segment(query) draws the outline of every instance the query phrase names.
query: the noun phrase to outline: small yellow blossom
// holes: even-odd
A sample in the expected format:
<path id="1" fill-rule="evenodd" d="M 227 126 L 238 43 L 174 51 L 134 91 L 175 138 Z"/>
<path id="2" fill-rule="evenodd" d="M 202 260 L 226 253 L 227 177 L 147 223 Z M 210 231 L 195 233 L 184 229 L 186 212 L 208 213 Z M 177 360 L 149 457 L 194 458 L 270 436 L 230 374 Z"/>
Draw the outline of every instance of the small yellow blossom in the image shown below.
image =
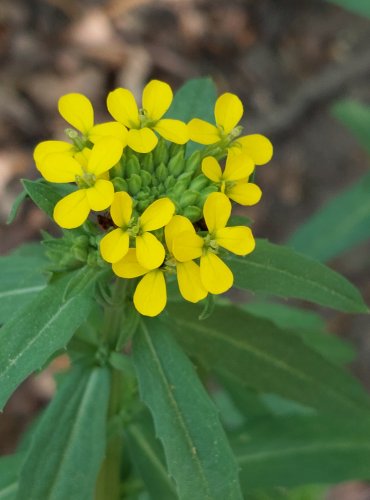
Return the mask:
<path id="1" fill-rule="evenodd" d="M 119 277 L 128 279 L 143 276 L 136 288 L 133 299 L 135 307 L 140 314 L 151 317 L 156 316 L 162 312 L 166 305 L 167 299 L 167 294 L 166 283 L 164 275 L 164 270 L 158 268 L 149 270 L 141 265 L 138 261 L 135 249 L 130 248 L 124 257 L 119 261 L 112 265 L 113 272 Z"/>
<path id="2" fill-rule="evenodd" d="M 253 134 L 239 137 L 242 128 L 237 126 L 241 119 L 243 114 L 243 105 L 239 98 L 234 94 L 230 93 L 224 93 L 217 99 L 214 111 L 216 126 L 205 121 L 197 118 L 192 119 L 188 125 L 190 139 L 200 144 L 209 145 L 220 143 L 224 143 L 226 147 L 234 153 L 245 152 L 251 159 L 255 165 L 263 165 L 270 161 L 273 151 L 271 142 L 265 137 L 259 134 Z"/>
<path id="3" fill-rule="evenodd" d="M 176 259 L 173 253 L 173 244 L 176 237 L 182 233 L 188 231 L 193 231 L 193 226 L 189 219 L 180 215 L 175 215 L 165 227 L 165 239 L 169 254 L 169 259 L 165 262 L 170 266 L 175 266 L 176 270 L 178 284 L 180 292 L 184 299 L 194 303 L 198 302 L 206 297 L 208 293 L 201 281 L 200 274 L 200 267 L 192 260 L 181 262 Z"/>
<path id="4" fill-rule="evenodd" d="M 170 87 L 167 83 L 156 80 L 152 80 L 145 86 L 142 96 L 142 109 L 139 110 L 133 95 L 128 89 L 123 88 L 119 88 L 109 93 L 107 100 L 107 106 L 110 113 L 115 119 L 129 129 L 127 137 L 127 142 L 130 148 L 139 153 L 148 153 L 154 149 L 158 141 L 157 135 L 152 131 L 154 130 L 167 140 L 179 144 L 184 144 L 189 140 L 187 126 L 179 120 L 167 119 L 162 118 L 171 105 L 173 98 L 173 94 Z"/>
<path id="5" fill-rule="evenodd" d="M 253 205 L 259 202 L 262 194 L 261 189 L 256 184 L 248 182 L 248 178 L 254 169 L 254 165 L 251 159 L 244 153 L 237 155 L 229 153 L 226 160 L 226 164 L 223 172 L 216 158 L 209 156 L 203 159 L 202 166 L 202 170 L 203 174 L 218 185 L 221 192 L 226 194 L 232 200 L 242 205 L 249 206 Z"/>
<path id="6" fill-rule="evenodd" d="M 78 227 L 84 223 L 91 210 L 99 211 L 104 210 L 110 206 L 113 200 L 114 192 L 113 184 L 106 179 L 108 171 L 120 160 L 122 153 L 122 143 L 114 138 L 107 138 L 102 140 L 84 153 L 80 153 L 74 158 L 64 152 L 46 155 L 39 165 L 39 169 L 45 179 L 50 182 L 61 183 L 76 182 L 78 189 L 60 200 L 55 206 L 53 215 L 55 220 L 61 227 L 69 229 Z"/>
<path id="7" fill-rule="evenodd" d="M 121 124 L 113 121 L 100 124 L 94 125 L 94 112 L 93 107 L 89 99 L 82 94 L 76 93 L 70 93 L 61 97 L 58 102 L 58 108 L 61 115 L 66 121 L 82 134 L 83 138 L 93 143 L 96 143 L 103 138 L 109 137 L 113 137 L 121 141 L 123 148 L 127 143 L 127 129 Z"/>
<path id="8" fill-rule="evenodd" d="M 38 144 L 34 150 L 33 156 L 37 169 L 41 172 L 42 164 L 45 159 L 49 154 L 64 153 L 68 154 L 72 156 L 77 152 L 76 147 L 72 144 L 65 141 L 57 140 L 48 140 L 42 142 Z"/>
<path id="9" fill-rule="evenodd" d="M 200 257 L 200 273 L 202 284 L 208 292 L 215 294 L 225 293 L 233 284 L 233 276 L 231 271 L 218 255 L 220 247 L 224 248 L 238 255 L 246 255 L 254 250 L 255 242 L 250 228 L 243 226 L 225 227 L 231 214 L 231 203 L 225 194 L 217 192 L 209 195 L 204 205 L 204 217 L 209 233 L 203 237 L 197 234 L 194 229 L 190 231 L 184 231 L 175 238 L 173 244 L 173 251 L 175 258 L 181 262 L 186 262 Z"/>
<path id="10" fill-rule="evenodd" d="M 118 227 L 103 237 L 100 243 L 100 249 L 103 259 L 110 263 L 115 263 L 122 259 L 127 253 L 129 248 L 130 238 L 135 240 L 137 260 L 140 265 L 148 270 L 157 268 L 163 263 L 165 256 L 165 250 L 163 244 L 150 232 L 159 229 L 165 226 L 171 219 L 175 210 L 173 202 L 168 198 L 162 198 L 155 201 L 148 207 L 145 210 L 140 217 L 133 217 L 133 205 L 132 198 L 125 192 L 117 192 L 114 196 L 110 211 L 113 221 Z"/>

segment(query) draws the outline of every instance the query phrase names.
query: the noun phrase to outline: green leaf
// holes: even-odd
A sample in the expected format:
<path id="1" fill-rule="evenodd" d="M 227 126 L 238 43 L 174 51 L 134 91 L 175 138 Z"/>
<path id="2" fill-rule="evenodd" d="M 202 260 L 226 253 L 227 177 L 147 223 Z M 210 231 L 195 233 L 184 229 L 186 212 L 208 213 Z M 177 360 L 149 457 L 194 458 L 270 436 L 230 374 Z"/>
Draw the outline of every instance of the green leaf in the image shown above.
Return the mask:
<path id="1" fill-rule="evenodd" d="M 77 329 L 86 319 L 94 304 L 90 296 L 85 294 L 74 296 L 63 302 L 63 297 L 70 279 L 69 275 L 49 286 L 39 293 L 37 297 L 17 312 L 0 331 L 0 409 L 2 408 L 10 395 L 23 380 L 34 371 L 40 368 L 54 352 L 64 347 Z"/>
<path id="2" fill-rule="evenodd" d="M 283 397 L 317 409 L 323 412 L 338 412 L 351 415 L 362 414 L 370 411 L 370 399 L 360 385 L 346 372 L 322 358 L 318 353 L 306 346 L 298 336 L 279 328 L 270 321 L 254 316 L 232 306 L 219 307 L 208 320 L 201 321 L 197 319 L 200 310 L 199 306 L 172 303 L 168 305 L 174 335 L 188 353 L 193 356 L 209 369 L 226 376 L 235 383 L 263 392 L 275 393 Z"/>
<path id="3" fill-rule="evenodd" d="M 234 274 L 234 285 L 238 288 L 255 292 L 262 292 L 287 298 L 299 298 L 342 311 L 355 313 L 368 312 L 368 309 L 357 289 L 342 276 L 324 265 L 289 248 L 273 244 L 263 240 L 257 240 L 256 250 L 245 257 L 229 255 L 225 260 L 230 266 Z"/>
<path id="4" fill-rule="evenodd" d="M 175 486 L 168 473 L 163 448 L 160 442 L 155 436 L 155 432 L 152 420 L 148 414 L 142 412 L 125 430 L 126 441 L 131 459 L 144 482 L 146 488 L 152 499 L 176 500 L 177 498 Z"/>
<path id="5" fill-rule="evenodd" d="M 357 14 L 364 15 L 362 16 L 370 17 L 370 5 L 368 0 L 326 0 L 328 1 L 339 6 L 344 8 Z"/>
<path id="6" fill-rule="evenodd" d="M 355 352 L 352 346 L 348 343 L 325 331 L 325 325 L 321 317 L 311 311 L 307 311 L 283 304 L 267 302 L 253 302 L 242 305 L 242 309 L 254 315 L 268 319 L 273 322 L 282 329 L 287 329 L 293 333 L 297 334 L 308 346 L 320 353 L 324 357 L 334 363 L 342 364 L 352 362 L 355 357 Z"/>
<path id="7" fill-rule="evenodd" d="M 7 224 L 11 224 L 15 219 L 21 206 L 23 202 L 27 197 L 27 193 L 23 188 L 22 191 L 18 194 L 13 203 L 7 219 L 6 222 Z"/>
<path id="8" fill-rule="evenodd" d="M 52 218 L 54 207 L 60 199 L 73 191 L 74 187 L 68 184 L 58 184 L 46 183 L 38 181 L 34 181 L 23 179 L 22 183 L 27 193 L 36 205 L 51 218 Z"/>
<path id="9" fill-rule="evenodd" d="M 362 146 L 370 153 L 370 107 L 362 103 L 352 100 L 343 100 L 338 102 L 331 108 L 332 114 L 348 128 L 353 134 Z M 370 5 L 369 7 L 369 13 L 370 11 Z"/>
<path id="10" fill-rule="evenodd" d="M 330 415 L 332 416 L 311 416 L 269 417 L 249 423 L 242 432 L 234 436 L 231 441 L 242 470 L 240 475 L 243 490 L 245 494 L 252 489 L 280 486 L 290 487 L 307 484 L 332 483 L 354 479 L 370 479 L 370 418 L 356 419 Z"/>
<path id="11" fill-rule="evenodd" d="M 110 384 L 110 374 L 106 368 L 100 368 L 82 369 L 78 366 L 65 377 L 62 385 L 46 411 L 38 425 L 21 471 L 17 500 L 79 500 L 92 499 L 97 475 L 104 456 L 106 436 L 106 421 Z"/>
<path id="12" fill-rule="evenodd" d="M 236 465 L 214 406 L 196 375 L 192 365 L 165 329 L 164 325 L 157 319 L 143 321 L 133 339 L 133 359 L 138 379 L 141 398 L 150 410 L 153 418 L 157 436 L 162 442 L 170 475 L 176 483 L 179 499 L 208 500 L 234 500 L 241 499 Z"/>
<path id="13" fill-rule="evenodd" d="M 18 477 L 21 466 L 24 459 L 24 453 L 18 453 L 16 454 L 0 457 L 0 500 L 14 500 L 17 491 L 18 485 Z"/>
<path id="14" fill-rule="evenodd" d="M 214 124 L 214 107 L 216 100 L 216 89 L 213 80 L 209 78 L 193 79 L 184 84 L 175 94 L 174 99 L 168 112 L 166 118 L 178 119 L 187 122 L 194 118 L 199 118 Z M 187 145 L 187 154 L 188 156 L 196 150 L 205 147 L 190 141 Z"/>
<path id="15" fill-rule="evenodd" d="M 356 245 L 370 238 L 370 174 L 367 174 L 349 188 L 337 195 L 322 207 L 292 234 L 288 242 L 292 248 L 320 261 L 326 261 L 341 254 Z"/>
<path id="16" fill-rule="evenodd" d="M 37 296 L 46 286 L 47 278 L 43 270 L 46 264 L 46 259 L 42 253 L 36 253 L 27 255 L 17 252 L 0 258 L 0 324 L 4 323 L 19 309 L 24 306 Z"/>

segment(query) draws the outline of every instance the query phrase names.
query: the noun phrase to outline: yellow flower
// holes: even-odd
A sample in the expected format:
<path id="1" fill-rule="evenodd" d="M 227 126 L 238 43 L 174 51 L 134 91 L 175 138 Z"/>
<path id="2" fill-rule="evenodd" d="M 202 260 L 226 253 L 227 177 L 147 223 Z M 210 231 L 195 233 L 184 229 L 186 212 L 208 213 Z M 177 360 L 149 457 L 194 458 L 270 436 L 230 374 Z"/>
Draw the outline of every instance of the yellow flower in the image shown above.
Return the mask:
<path id="1" fill-rule="evenodd" d="M 149 270 L 141 265 L 138 261 L 135 249 L 130 248 L 124 257 L 120 261 L 113 263 L 112 268 L 116 275 L 123 278 L 134 278 L 143 276 L 136 288 L 133 299 L 135 307 L 140 314 L 153 317 L 161 313 L 165 307 L 167 300 L 167 294 L 165 278 L 163 269 L 157 269 Z"/>
<path id="2" fill-rule="evenodd" d="M 45 179 L 50 182 L 63 183 L 76 182 L 78 189 L 60 200 L 55 206 L 53 216 L 56 222 L 63 228 L 70 229 L 78 227 L 84 223 L 91 210 L 99 211 L 104 210 L 110 206 L 113 200 L 114 192 L 113 184 L 106 177 L 106 173 L 120 160 L 122 153 L 122 143 L 114 138 L 105 138 L 100 141 L 90 150 L 80 153 L 74 158 L 64 152 L 46 155 L 41 162 L 39 169 Z"/>
<path id="3" fill-rule="evenodd" d="M 187 127 L 182 121 L 171 119 L 161 119 L 169 108 L 173 99 L 173 94 L 169 85 L 164 82 L 156 80 L 152 80 L 145 86 L 142 96 L 142 109 L 139 110 L 133 95 L 129 89 L 119 88 L 109 93 L 107 100 L 107 106 L 110 113 L 115 119 L 129 129 L 127 140 L 128 145 L 135 151 L 141 153 L 148 153 L 154 149 L 158 141 L 157 137 L 153 131 L 154 130 L 167 140 L 179 144 L 184 144 L 189 140 Z"/>
<path id="4" fill-rule="evenodd" d="M 165 227 L 165 238 L 167 247 L 170 255 L 166 262 L 169 267 L 174 266 L 176 267 L 176 271 L 178 284 L 181 295 L 188 301 L 195 303 L 205 298 L 208 293 L 201 282 L 199 265 L 192 260 L 185 262 L 180 262 L 174 257 L 173 250 L 173 244 L 176 237 L 183 232 L 194 231 L 193 226 L 189 219 L 180 215 L 175 215 Z"/>
<path id="5" fill-rule="evenodd" d="M 65 120 L 83 135 L 84 139 L 88 140 L 95 144 L 103 138 L 110 137 L 114 137 L 122 142 L 123 148 L 127 143 L 127 129 L 120 123 L 114 122 L 110 122 L 94 125 L 94 112 L 93 107 L 89 99 L 82 94 L 76 93 L 70 93 L 61 97 L 58 102 L 58 108 L 61 115 Z"/>
<path id="6" fill-rule="evenodd" d="M 261 190 L 256 184 L 248 182 L 249 175 L 254 171 L 254 165 L 251 159 L 244 153 L 237 155 L 229 153 L 226 160 L 227 161 L 223 172 L 218 162 L 214 157 L 208 156 L 202 162 L 202 171 L 204 175 L 214 182 L 218 184 L 221 192 L 226 194 L 229 198 L 242 205 L 246 205 L 250 206 L 259 202 L 262 194 Z"/>
<path id="7" fill-rule="evenodd" d="M 273 151 L 271 142 L 265 137 L 259 134 L 253 134 L 237 138 L 236 137 L 240 134 L 241 128 L 237 126 L 241 119 L 243 114 L 243 105 L 239 98 L 234 94 L 228 93 L 224 93 L 217 99 L 214 111 L 216 126 L 197 118 L 192 119 L 188 125 L 190 139 L 198 143 L 206 145 L 216 144 L 221 141 L 226 141 L 226 147 L 234 153 L 245 152 L 251 159 L 255 165 L 262 165 L 270 161 Z"/>
<path id="8" fill-rule="evenodd" d="M 33 156 L 34 158 L 35 164 L 38 170 L 41 171 L 42 165 L 45 159 L 49 154 L 64 153 L 72 155 L 77 152 L 77 150 L 74 145 L 65 141 L 55 140 L 48 140 L 42 142 L 38 144 L 34 150 Z"/>
<path id="9" fill-rule="evenodd" d="M 100 243 L 100 249 L 103 259 L 111 263 L 119 262 L 127 253 L 129 248 L 130 238 L 135 239 L 136 245 L 136 252 L 138 263 L 147 270 L 158 268 L 163 263 L 165 256 L 165 250 L 163 244 L 150 232 L 161 228 L 168 224 L 174 213 L 175 207 L 172 201 L 168 198 L 162 198 L 155 201 L 148 207 L 145 210 L 139 218 L 133 217 L 133 203 L 131 197 L 125 192 L 119 192 L 114 194 L 114 199 L 110 210 L 111 216 L 114 222 L 118 227 L 103 237 Z"/>
<path id="10" fill-rule="evenodd" d="M 242 226 L 225 227 L 231 214 L 231 203 L 225 194 L 217 192 L 209 195 L 204 205 L 203 211 L 205 220 L 208 230 L 208 234 L 204 237 L 197 234 L 194 229 L 190 231 L 184 231 L 175 238 L 173 244 L 173 251 L 175 258 L 181 262 L 186 262 L 200 257 L 200 274 L 202 283 L 206 290 L 214 294 L 219 294 L 228 290 L 233 285 L 233 276 L 231 271 L 225 263 L 217 255 L 220 247 L 224 248 L 238 255 L 245 255 L 253 251 L 255 247 L 255 242 L 250 228 Z"/>

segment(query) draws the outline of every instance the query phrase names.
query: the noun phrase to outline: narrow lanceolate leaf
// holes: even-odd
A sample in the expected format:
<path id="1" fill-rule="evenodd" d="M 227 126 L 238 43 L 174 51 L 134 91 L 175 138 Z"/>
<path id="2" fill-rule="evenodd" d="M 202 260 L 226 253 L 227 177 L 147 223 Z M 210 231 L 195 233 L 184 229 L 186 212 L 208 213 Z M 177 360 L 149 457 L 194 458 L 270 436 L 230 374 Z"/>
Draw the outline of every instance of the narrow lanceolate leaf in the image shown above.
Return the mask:
<path id="1" fill-rule="evenodd" d="M 93 493 L 98 472 L 105 453 L 106 421 L 110 383 L 109 371 L 105 368 L 91 368 L 84 369 L 76 368 L 68 374 L 61 387 L 47 409 L 37 428 L 20 474 L 19 485 L 17 500 L 89 500 L 93 498 Z"/>
<path id="2" fill-rule="evenodd" d="M 252 489 L 280 486 L 290 487 L 307 484 L 332 483 L 355 479 L 370 479 L 370 418 L 360 419 L 346 418 L 338 416 L 313 416 L 269 417 L 249 423 L 242 432 L 230 439 L 242 470 L 240 475 L 243 490 L 245 494 Z"/>
<path id="3" fill-rule="evenodd" d="M 42 253 L 38 255 L 35 253 L 30 255 L 26 255 L 12 254 L 8 256 L 0 257 L 0 324 L 4 323 L 20 308 L 24 306 L 33 299 L 39 292 L 45 288 L 47 279 L 46 275 L 43 271 L 46 264 L 46 260 Z"/>
<path id="4" fill-rule="evenodd" d="M 288 298 L 299 298 L 339 310 L 353 313 L 368 312 L 368 309 L 357 289 L 342 276 L 324 265 L 289 248 L 278 245 L 272 244 L 264 240 L 258 240 L 256 250 L 246 257 L 228 256 L 226 260 L 234 274 L 234 285 L 238 288 L 255 292 L 261 292 Z"/>
<path id="5" fill-rule="evenodd" d="M 138 378 L 141 398 L 151 411 L 157 436 L 162 442 L 169 472 L 177 487 L 177 492 L 179 500 L 236 500 L 242 498 L 238 481 L 238 470 L 226 437 L 220 423 L 216 409 L 199 380 L 190 362 L 166 330 L 165 325 L 158 320 L 147 320 L 141 324 L 133 340 L 133 359 Z"/>
<path id="6" fill-rule="evenodd" d="M 92 308 L 93 302 L 89 295 L 80 294 L 63 301 L 65 290 L 71 277 L 67 276 L 41 291 L 34 300 L 19 310 L 0 331 L 0 410 L 11 394 L 25 378 L 44 364 L 53 353 L 65 346 L 79 326 L 84 322 Z"/>
<path id="7" fill-rule="evenodd" d="M 24 459 L 24 453 L 17 453 L 17 454 L 6 456 L 0 457 L 0 500 L 14 500 L 15 498 L 18 487 L 18 477 L 21 466 Z"/>
<path id="8" fill-rule="evenodd" d="M 363 103 L 351 100 L 342 100 L 335 104 L 331 109 L 333 115 L 345 125 L 353 134 L 362 146 L 370 153 L 370 106 L 368 106 Z M 367 1 L 367 3 L 370 13 L 370 5 Z"/>
<path id="9" fill-rule="evenodd" d="M 349 188 L 332 199 L 302 225 L 291 237 L 288 242 L 292 248 L 318 260 L 325 261 L 341 254 L 352 247 L 370 238 L 370 174 L 367 174 Z M 369 145 L 370 143 L 370 131 L 369 133 Z"/>
<path id="10" fill-rule="evenodd" d="M 337 5 L 355 13 L 358 14 L 365 16 L 370 18 L 370 4 L 368 0 L 328 0 L 329 2 Z"/>
<path id="11" fill-rule="evenodd" d="M 173 329 L 176 338 L 190 355 L 194 356 L 209 369 L 226 376 L 235 383 L 266 393 L 275 393 L 283 397 L 326 412 L 340 413 L 349 415 L 362 414 L 370 412 L 370 399 L 355 379 L 340 368 L 327 361 L 319 354 L 306 345 L 297 335 L 279 328 L 270 321 L 257 317 L 231 306 L 220 307 L 205 322 L 197 319 L 201 307 L 184 304 L 168 304 L 171 315 L 171 324 L 178 327 Z"/>
<path id="12" fill-rule="evenodd" d="M 22 181 L 25 190 L 34 203 L 43 211 L 52 218 L 52 216 L 55 204 L 63 197 L 72 192 L 73 188 L 71 185 L 61 185 L 28 180 L 27 179 Z"/>
<path id="13" fill-rule="evenodd" d="M 155 430 L 150 415 L 143 413 L 131 423 L 125 430 L 126 441 L 131 459 L 142 479 L 149 494 L 152 499 L 157 499 L 176 500 L 177 498 L 175 485 L 168 473 L 163 448 L 160 442 L 155 436 Z"/>

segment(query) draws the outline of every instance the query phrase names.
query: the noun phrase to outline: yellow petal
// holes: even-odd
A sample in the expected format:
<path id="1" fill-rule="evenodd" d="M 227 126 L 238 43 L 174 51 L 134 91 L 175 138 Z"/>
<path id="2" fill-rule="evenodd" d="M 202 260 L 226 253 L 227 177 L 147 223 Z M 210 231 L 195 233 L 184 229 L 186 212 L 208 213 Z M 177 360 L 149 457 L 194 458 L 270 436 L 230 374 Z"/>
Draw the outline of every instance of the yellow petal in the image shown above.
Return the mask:
<path id="1" fill-rule="evenodd" d="M 186 231 L 194 232 L 194 228 L 192 224 L 189 219 L 183 216 L 179 215 L 175 215 L 165 227 L 165 236 L 166 244 L 168 249 L 172 254 L 173 248 L 173 242 L 175 237 L 180 234 Z"/>
<path id="2" fill-rule="evenodd" d="M 175 259 L 181 262 L 186 262 L 197 258 L 201 256 L 203 251 L 204 242 L 203 238 L 196 234 L 194 229 L 191 231 L 185 231 L 181 233 L 174 237 L 172 247 L 172 251 Z"/>
<path id="3" fill-rule="evenodd" d="M 189 134 L 187 125 L 183 122 L 179 120 L 169 119 L 163 119 L 159 120 L 153 128 L 165 139 L 174 143 L 179 144 L 184 144 L 188 142 L 189 138 Z"/>
<path id="4" fill-rule="evenodd" d="M 83 134 L 87 135 L 89 131 L 94 125 L 94 113 L 92 105 L 89 99 L 84 95 L 76 93 L 70 93 L 61 97 L 58 102 L 58 108 L 61 115 L 67 122 Z"/>
<path id="5" fill-rule="evenodd" d="M 209 232 L 212 233 L 221 228 L 225 227 L 230 216 L 231 212 L 231 204 L 227 196 L 222 193 L 216 192 L 210 194 L 207 198 L 204 204 L 203 210 L 204 216 Z"/>
<path id="6" fill-rule="evenodd" d="M 167 300 L 166 284 L 163 272 L 159 270 L 155 270 L 148 273 L 143 277 L 137 286 L 133 298 L 135 307 L 140 314 L 151 317 L 156 316 L 162 312 L 165 307 Z"/>
<path id="7" fill-rule="evenodd" d="M 216 126 L 198 118 L 194 118 L 188 123 L 189 139 L 193 141 L 201 144 L 208 145 L 213 144 L 217 142 L 221 139 L 219 132 Z"/>
<path id="8" fill-rule="evenodd" d="M 143 91 L 142 100 L 142 105 L 145 112 L 147 116 L 150 120 L 156 121 L 160 119 L 166 112 L 170 106 L 172 102 L 173 98 L 173 94 L 171 88 L 167 83 L 157 80 L 151 80 L 145 87 Z"/>
<path id="9" fill-rule="evenodd" d="M 267 163 L 271 160 L 273 153 L 273 147 L 270 141 L 265 136 L 258 134 L 253 134 L 238 138 L 237 141 L 241 146 L 243 152 L 244 152 L 250 156 L 256 165 L 263 165 Z"/>
<path id="10" fill-rule="evenodd" d="M 214 157 L 208 156 L 202 161 L 202 170 L 203 174 L 211 180 L 215 182 L 220 182 L 222 177 L 222 171 L 220 166 L 218 162 Z"/>
<path id="11" fill-rule="evenodd" d="M 46 157 L 46 156 L 50 154 L 61 153 L 68 153 L 72 154 L 74 151 L 74 146 L 69 143 L 64 141 L 48 140 L 49 141 L 44 141 L 38 144 L 34 150 L 33 156 L 36 166 L 38 169 L 42 162 Z"/>
<path id="12" fill-rule="evenodd" d="M 141 153 L 147 153 L 152 151 L 158 143 L 158 139 L 154 132 L 150 128 L 145 127 L 141 129 L 132 129 L 128 131 L 127 140 L 128 146 L 135 151 Z"/>
<path id="13" fill-rule="evenodd" d="M 223 174 L 223 180 L 236 181 L 242 179 L 247 179 L 254 170 L 254 164 L 251 158 L 247 155 L 242 153 L 238 155 L 232 154 L 234 153 L 229 153 L 226 160 L 226 165 Z"/>
<path id="14" fill-rule="evenodd" d="M 230 289 L 233 283 L 233 275 L 231 271 L 228 267 L 218 256 L 211 252 L 207 252 L 207 254 L 201 257 L 200 264 L 200 273 L 203 286 L 212 294 L 220 294 L 225 292 Z"/>
<path id="15" fill-rule="evenodd" d="M 216 239 L 218 244 L 223 247 L 235 254 L 240 255 L 246 255 L 252 252 L 255 248 L 255 241 L 251 230 L 249 227 L 241 226 L 236 226 L 232 227 L 227 227 L 220 229 L 216 232 Z"/>
<path id="16" fill-rule="evenodd" d="M 74 158 L 78 161 L 84 170 L 87 170 L 87 168 L 90 156 L 91 156 L 91 152 L 92 150 L 86 147 L 81 151 L 79 151 L 74 154 Z"/>
<path id="17" fill-rule="evenodd" d="M 112 168 L 121 158 L 123 150 L 123 146 L 121 141 L 112 137 L 108 137 L 100 140 L 92 148 L 87 167 L 88 172 L 93 173 L 98 176 Z"/>
<path id="18" fill-rule="evenodd" d="M 231 187 L 227 187 L 226 191 L 225 191 L 228 197 L 237 203 L 244 206 L 250 206 L 254 205 L 260 201 L 262 194 L 261 189 L 256 184 L 245 181 L 237 182 L 237 183 Z"/>
<path id="19" fill-rule="evenodd" d="M 204 287 L 201 281 L 200 274 L 200 268 L 193 260 L 188 262 L 184 262 L 182 263 L 178 262 L 176 267 L 177 271 L 177 278 L 180 292 L 184 299 L 189 301 L 195 303 L 203 299 L 207 296 L 208 292 Z"/>
<path id="20" fill-rule="evenodd" d="M 128 233 L 119 228 L 112 231 L 104 236 L 100 242 L 100 251 L 103 259 L 110 263 L 114 263 L 120 261 L 127 254 L 129 247 L 129 237 Z"/>
<path id="21" fill-rule="evenodd" d="M 114 196 L 114 188 L 112 182 L 108 181 L 109 180 L 98 179 L 93 187 L 86 189 L 86 193 L 89 205 L 91 209 L 95 211 L 99 211 L 107 209 L 112 204 Z"/>
<path id="22" fill-rule="evenodd" d="M 74 192 L 61 199 L 55 206 L 53 216 L 57 224 L 63 228 L 68 229 L 72 229 L 81 226 L 86 220 L 89 214 L 90 210 L 89 204 L 87 198 L 85 188 Z"/>
<path id="23" fill-rule="evenodd" d="M 222 127 L 224 132 L 228 134 L 234 129 L 239 122 L 243 114 L 243 105 L 239 98 L 234 94 L 229 93 L 225 93 L 217 99 L 215 106 L 215 119 L 218 126 Z"/>
<path id="24" fill-rule="evenodd" d="M 136 253 L 137 259 L 140 265 L 141 265 L 149 270 L 158 268 L 163 263 L 165 256 L 165 250 L 162 244 L 153 234 L 148 232 L 144 232 L 141 236 L 136 236 Z"/>
<path id="25" fill-rule="evenodd" d="M 110 213 L 113 220 L 115 224 L 119 227 L 126 228 L 128 225 L 132 216 L 132 209 L 133 203 L 132 199 L 128 193 L 124 192 L 118 192 L 114 194 L 114 198 L 110 209 Z"/>
<path id="26" fill-rule="evenodd" d="M 173 215 L 175 210 L 175 206 L 173 202 L 168 198 L 160 198 L 152 203 L 148 206 L 140 217 L 140 226 L 143 231 L 152 231 L 163 227 L 168 224 L 171 219 Z"/>
<path id="27" fill-rule="evenodd" d="M 79 163 L 67 153 L 54 153 L 46 156 L 39 165 L 39 170 L 45 179 L 50 182 L 62 183 L 69 182 L 74 182 L 76 176 L 83 175 L 83 171 Z"/>
<path id="28" fill-rule="evenodd" d="M 109 112 L 113 118 L 124 125 L 128 128 L 140 127 L 140 121 L 138 108 L 134 97 L 131 91 L 123 88 L 118 88 L 108 94 L 107 101 L 107 107 Z"/>
<path id="29" fill-rule="evenodd" d="M 138 263 L 136 255 L 136 249 L 130 248 L 126 254 L 122 259 L 117 262 L 113 263 L 112 268 L 113 272 L 118 276 L 124 278 L 135 278 L 143 275 L 147 273 L 148 269 L 145 268 Z"/>
<path id="30" fill-rule="evenodd" d="M 122 147 L 126 146 L 127 142 L 127 131 L 126 127 L 122 124 L 117 122 L 108 122 L 96 125 L 90 130 L 89 135 L 89 140 L 94 143 L 95 143 L 106 137 L 113 137 L 121 141 Z"/>

